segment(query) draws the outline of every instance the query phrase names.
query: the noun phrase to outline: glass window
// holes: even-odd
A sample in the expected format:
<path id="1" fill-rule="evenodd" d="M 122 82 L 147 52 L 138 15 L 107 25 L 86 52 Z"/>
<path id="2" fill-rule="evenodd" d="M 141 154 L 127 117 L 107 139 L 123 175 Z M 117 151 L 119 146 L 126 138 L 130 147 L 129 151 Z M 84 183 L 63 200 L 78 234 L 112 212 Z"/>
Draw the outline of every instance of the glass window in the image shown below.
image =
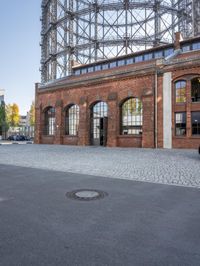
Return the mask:
<path id="1" fill-rule="evenodd" d="M 117 62 L 115 61 L 110 63 L 110 68 L 113 68 L 117 66 Z"/>
<path id="2" fill-rule="evenodd" d="M 182 48 L 183 53 L 184 52 L 186 52 L 190 51 L 190 45 L 184 45 Z"/>
<path id="3" fill-rule="evenodd" d="M 78 135 L 79 119 L 79 106 L 77 105 L 72 105 L 66 110 L 65 117 L 65 133 L 66 135 L 70 135 L 74 136 Z"/>
<path id="4" fill-rule="evenodd" d="M 153 58 L 153 54 L 151 53 L 147 54 L 144 55 L 144 60 L 147 61 L 152 59 Z"/>
<path id="5" fill-rule="evenodd" d="M 134 62 L 134 58 L 129 58 L 126 60 L 127 66 L 129 64 L 133 64 Z"/>
<path id="6" fill-rule="evenodd" d="M 126 65 L 126 60 L 124 59 L 122 60 L 118 60 L 118 66 L 122 66 Z"/>
<path id="7" fill-rule="evenodd" d="M 88 67 L 88 73 L 90 73 L 94 71 L 94 67 L 92 66 L 90 67 Z"/>
<path id="8" fill-rule="evenodd" d="M 186 113 L 184 112 L 182 113 L 176 113 L 175 116 L 175 135 L 178 136 L 182 136 L 186 135 Z"/>
<path id="9" fill-rule="evenodd" d="M 175 83 L 176 99 L 176 103 L 182 103 L 186 102 L 186 81 L 178 81 Z"/>
<path id="10" fill-rule="evenodd" d="M 80 75 L 81 73 L 80 69 L 76 69 L 78 70 L 75 70 L 75 75 Z"/>
<path id="11" fill-rule="evenodd" d="M 87 68 L 83 68 L 81 71 L 81 74 L 86 74 L 87 72 Z"/>
<path id="12" fill-rule="evenodd" d="M 109 64 L 103 64 L 102 67 L 103 70 L 105 70 L 109 68 Z"/>
<path id="13" fill-rule="evenodd" d="M 200 42 L 192 44 L 192 50 L 199 50 L 200 48 Z"/>
<path id="14" fill-rule="evenodd" d="M 140 62 L 144 61 L 143 60 L 143 56 L 141 54 L 140 56 L 136 56 L 135 59 L 135 63 Z"/>
<path id="15" fill-rule="evenodd" d="M 124 135 L 131 135 L 135 134 L 137 135 L 142 134 L 142 102 L 137 98 L 130 98 L 123 103 L 121 107 L 121 133 Z"/>
<path id="16" fill-rule="evenodd" d="M 196 112 L 192 112 L 192 135 L 200 135 L 200 111 Z"/>
<path id="17" fill-rule="evenodd" d="M 163 51 L 158 51 L 154 52 L 154 58 L 157 58 L 155 59 L 163 57 Z"/>
<path id="18" fill-rule="evenodd" d="M 198 78 L 196 78 L 191 81 L 191 92 L 192 102 L 200 102 L 200 77 Z"/>
<path id="19" fill-rule="evenodd" d="M 44 135 L 48 135 L 53 136 L 55 133 L 55 108 L 51 107 L 49 107 L 45 110 L 44 117 Z"/>
<path id="20" fill-rule="evenodd" d="M 95 67 L 95 71 L 100 71 L 101 69 L 101 65 L 96 65 Z"/>
<path id="21" fill-rule="evenodd" d="M 169 55 L 173 54 L 174 50 L 173 48 L 169 48 L 169 49 L 164 50 L 164 57 L 168 57 Z"/>

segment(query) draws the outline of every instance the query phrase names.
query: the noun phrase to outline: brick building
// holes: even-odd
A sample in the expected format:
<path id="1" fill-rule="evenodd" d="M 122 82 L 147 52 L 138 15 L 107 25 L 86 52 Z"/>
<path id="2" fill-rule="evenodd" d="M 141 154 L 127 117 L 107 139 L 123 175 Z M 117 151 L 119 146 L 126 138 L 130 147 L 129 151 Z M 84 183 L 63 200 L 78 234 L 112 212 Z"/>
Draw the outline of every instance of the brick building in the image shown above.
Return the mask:
<path id="1" fill-rule="evenodd" d="M 157 47 L 125 56 L 97 62 L 93 64 L 74 66 L 73 75 L 47 84 L 36 84 L 36 125 L 35 142 L 46 144 L 85 145 L 98 145 L 127 147 L 160 148 L 196 148 L 200 143 L 200 37 L 183 40 L 178 32 L 175 43 Z"/>

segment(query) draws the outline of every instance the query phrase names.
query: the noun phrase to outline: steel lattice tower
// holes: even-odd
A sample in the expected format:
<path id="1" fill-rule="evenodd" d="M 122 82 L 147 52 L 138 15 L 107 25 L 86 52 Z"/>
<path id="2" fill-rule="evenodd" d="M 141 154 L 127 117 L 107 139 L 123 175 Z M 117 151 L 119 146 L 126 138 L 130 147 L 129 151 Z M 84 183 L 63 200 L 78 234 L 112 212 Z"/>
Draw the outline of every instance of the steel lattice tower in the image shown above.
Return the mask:
<path id="1" fill-rule="evenodd" d="M 42 15 L 41 19 L 42 25 L 41 37 L 42 35 L 41 46 L 42 50 L 41 65 L 42 83 L 43 83 L 67 76 L 71 74 L 73 64 L 85 64 L 108 58 L 122 55 L 156 46 L 163 44 L 170 43 L 174 40 L 174 32 L 181 31 L 184 37 L 190 37 L 193 33 L 192 0 L 90 0 L 42 0 Z"/>

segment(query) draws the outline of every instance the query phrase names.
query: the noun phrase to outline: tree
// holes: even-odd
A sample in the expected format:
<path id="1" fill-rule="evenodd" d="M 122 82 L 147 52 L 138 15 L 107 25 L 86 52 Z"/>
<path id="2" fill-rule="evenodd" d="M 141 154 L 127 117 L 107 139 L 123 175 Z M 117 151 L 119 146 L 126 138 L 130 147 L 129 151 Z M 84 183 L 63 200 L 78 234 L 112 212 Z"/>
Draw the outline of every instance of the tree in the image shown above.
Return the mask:
<path id="1" fill-rule="evenodd" d="M 14 127 L 18 125 L 19 123 L 20 116 L 19 113 L 19 108 L 17 104 L 15 102 L 14 104 L 10 105 L 12 104 L 8 104 L 6 107 L 6 115 L 7 121 L 9 125 L 9 126 Z"/>
<path id="2" fill-rule="evenodd" d="M 2 103 L 0 106 L 0 135 L 5 135 L 5 134 L 7 131 L 9 127 L 8 124 L 6 120 L 6 116 L 5 103 Z"/>
<path id="3" fill-rule="evenodd" d="M 30 115 L 30 125 L 33 126 L 35 125 L 35 102 L 33 101 L 31 105 L 29 113 Z"/>

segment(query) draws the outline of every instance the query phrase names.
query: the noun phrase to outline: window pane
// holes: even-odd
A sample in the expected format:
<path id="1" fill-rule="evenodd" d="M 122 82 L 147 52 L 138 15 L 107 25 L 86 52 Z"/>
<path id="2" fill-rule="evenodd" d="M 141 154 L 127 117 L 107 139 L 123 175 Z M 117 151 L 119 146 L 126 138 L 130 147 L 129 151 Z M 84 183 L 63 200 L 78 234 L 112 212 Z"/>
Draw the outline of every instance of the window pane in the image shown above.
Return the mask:
<path id="1" fill-rule="evenodd" d="M 191 88 L 192 102 L 200 102 L 200 77 L 198 78 L 196 78 L 192 80 L 191 84 Z"/>
<path id="2" fill-rule="evenodd" d="M 181 136 L 186 135 L 186 113 L 184 112 L 182 113 L 176 113 L 175 116 L 175 132 L 176 136 Z"/>
<path id="3" fill-rule="evenodd" d="M 110 63 L 110 68 L 113 68 L 117 66 L 117 62 L 115 61 Z"/>
<path id="4" fill-rule="evenodd" d="M 45 112 L 44 116 L 45 116 L 44 130 L 44 134 L 47 135 L 51 135 L 51 136 L 55 134 L 55 108 L 51 107 L 49 107 Z"/>
<path id="5" fill-rule="evenodd" d="M 137 98 L 132 98 L 130 99 L 129 99 L 123 103 L 121 111 L 122 113 L 122 118 L 121 125 L 122 131 L 121 133 L 125 135 L 134 134 L 141 134 L 142 132 L 142 102 Z"/>
<path id="6" fill-rule="evenodd" d="M 144 60 L 147 61 L 152 59 L 153 58 L 153 54 L 151 53 L 147 54 L 144 55 Z"/>
<path id="7" fill-rule="evenodd" d="M 154 58 L 159 58 L 163 57 L 163 51 L 158 51 L 154 53 Z"/>
<path id="8" fill-rule="evenodd" d="M 200 48 L 200 42 L 192 44 L 192 50 L 199 50 Z"/>
<path id="9" fill-rule="evenodd" d="M 143 56 L 142 55 L 140 56 L 136 56 L 135 59 L 135 63 L 140 62 L 144 61 L 143 60 Z"/>
<path id="10" fill-rule="evenodd" d="M 198 112 L 192 112 L 192 134 L 195 135 L 200 135 L 200 111 Z"/>
<path id="11" fill-rule="evenodd" d="M 66 130 L 66 135 L 70 135 L 75 136 L 78 134 L 79 120 L 79 106 L 77 105 L 72 105 L 66 112 L 65 120 Z"/>
<path id="12" fill-rule="evenodd" d="M 128 66 L 128 64 L 133 64 L 134 62 L 134 58 L 129 58 L 126 60 Z"/>
<path id="13" fill-rule="evenodd" d="M 185 52 L 190 51 L 190 45 L 185 45 L 182 47 L 182 51 Z"/>
<path id="14" fill-rule="evenodd" d="M 118 66 L 122 66 L 126 64 L 125 58 L 124 60 L 119 60 L 118 62 Z"/>
<path id="15" fill-rule="evenodd" d="M 101 70 L 101 65 L 96 65 L 95 67 L 95 71 L 97 71 Z"/>
<path id="16" fill-rule="evenodd" d="M 176 97 L 176 103 L 182 103 L 186 102 L 186 82 L 184 81 L 179 81 L 175 83 Z"/>
<path id="17" fill-rule="evenodd" d="M 169 48 L 169 49 L 164 50 L 164 56 L 166 57 L 172 54 L 173 54 L 174 50 L 173 48 Z"/>

